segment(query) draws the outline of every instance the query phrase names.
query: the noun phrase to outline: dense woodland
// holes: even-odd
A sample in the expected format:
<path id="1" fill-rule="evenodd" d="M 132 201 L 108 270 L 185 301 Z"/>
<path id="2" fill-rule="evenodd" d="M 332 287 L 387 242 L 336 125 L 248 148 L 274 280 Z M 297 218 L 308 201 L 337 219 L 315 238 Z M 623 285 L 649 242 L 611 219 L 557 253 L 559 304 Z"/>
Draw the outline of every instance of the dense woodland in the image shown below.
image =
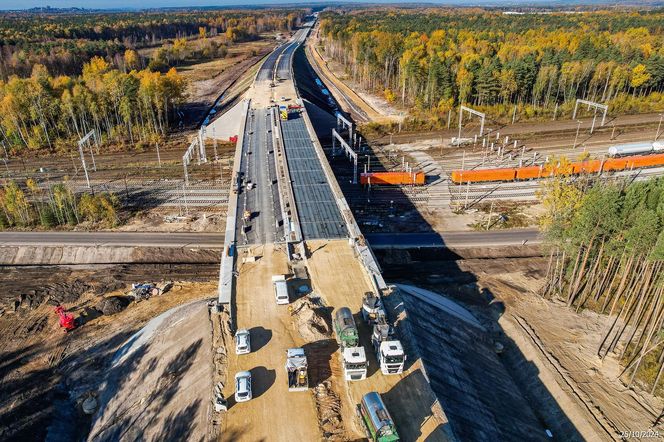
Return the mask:
<path id="1" fill-rule="evenodd" d="M 298 25 L 305 11 L 300 10 L 264 10 L 260 11 L 216 11 L 85 14 L 43 14 L 21 13 L 0 15 L 0 143 L 11 156 L 29 150 L 68 151 L 75 148 L 77 140 L 93 128 L 102 141 L 109 141 L 116 145 L 136 145 L 152 143 L 165 136 L 181 119 L 177 117 L 178 109 L 186 99 L 187 84 L 174 68 L 183 63 L 226 56 L 227 45 L 254 38 L 261 33 L 278 30 L 287 31 Z M 141 53 L 141 48 L 154 47 L 147 59 Z"/>
<path id="2" fill-rule="evenodd" d="M 535 13 L 516 15 L 478 9 L 430 10 L 371 11 L 349 13 L 329 12 L 322 14 L 321 31 L 325 53 L 344 65 L 354 81 L 367 89 L 384 95 L 388 101 L 411 107 L 421 115 L 435 115 L 440 119 L 446 119 L 448 110 L 459 104 L 469 104 L 485 110 L 493 117 L 511 116 L 516 104 L 521 118 L 569 114 L 577 97 L 608 103 L 613 113 L 664 111 L 664 11 L 639 12 Z"/>
<path id="3" fill-rule="evenodd" d="M 661 395 L 664 390 L 662 376 L 664 372 L 664 183 L 662 178 L 630 183 L 621 181 L 611 183 L 588 181 L 562 177 L 546 181 L 541 198 L 547 213 L 541 220 L 550 248 L 550 257 L 543 295 L 561 299 L 577 311 L 586 308 L 608 315 L 604 337 L 597 349 L 598 357 L 603 358 L 612 352 L 623 361 L 623 378 L 629 385 L 640 380 L 650 391 Z"/>
<path id="4" fill-rule="evenodd" d="M 67 181 L 52 185 L 47 188 L 40 187 L 34 180 L 28 179 L 25 185 L 25 190 L 14 181 L 8 179 L 0 189 L 0 230 L 12 227 L 35 227 L 50 228 L 67 225 L 73 226 L 85 222 L 111 227 L 117 225 L 119 221 L 117 210 L 119 206 L 119 200 L 114 194 L 104 193 L 91 194 L 85 193 L 75 195 Z"/>
<path id="5" fill-rule="evenodd" d="M 121 70 L 125 50 L 159 46 L 176 38 L 186 39 L 204 35 L 213 36 L 224 34 L 232 41 L 254 38 L 264 32 L 291 30 L 298 25 L 304 14 L 303 10 L 223 11 L 218 10 L 208 11 L 199 10 L 188 12 L 181 11 L 159 12 L 55 14 L 31 13 L 10 13 L 0 14 L 0 79 L 7 80 L 11 75 L 30 76 L 34 65 L 39 64 L 45 66 L 51 75 L 80 75 L 83 64 L 96 56 L 104 58 Z"/>
<path id="6" fill-rule="evenodd" d="M 66 152 L 76 146 L 76 141 L 93 128 L 103 140 L 120 142 L 129 141 L 133 144 L 139 142 L 150 142 L 166 134 L 175 109 L 185 99 L 186 83 L 173 68 L 164 74 L 146 69 L 127 73 L 113 68 L 102 58 L 96 57 L 84 65 L 82 77 L 51 76 L 43 66 L 35 65 L 29 78 L 12 77 L 6 82 L 0 82 L 0 142 L 13 154 L 29 149 L 33 150 L 44 148 Z"/>

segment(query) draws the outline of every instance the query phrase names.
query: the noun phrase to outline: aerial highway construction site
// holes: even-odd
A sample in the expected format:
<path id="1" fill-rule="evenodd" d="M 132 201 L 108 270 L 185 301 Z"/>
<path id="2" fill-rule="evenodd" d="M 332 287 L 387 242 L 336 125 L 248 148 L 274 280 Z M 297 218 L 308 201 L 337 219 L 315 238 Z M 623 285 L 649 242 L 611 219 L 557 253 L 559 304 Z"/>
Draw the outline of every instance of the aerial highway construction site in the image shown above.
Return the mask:
<path id="1" fill-rule="evenodd" d="M 119 194 L 133 206 L 151 205 L 148 220 L 100 231 L 0 231 L 0 440 L 31 440 L 412 441 L 548 441 L 619 440 L 626 430 L 659 431 L 664 404 L 659 396 L 642 388 L 625 388 L 620 356 L 595 352 L 608 324 L 603 314 L 539 294 L 551 289 L 546 281 L 564 268 L 538 229 L 542 183 L 560 176 L 577 181 L 592 176 L 606 182 L 639 182 L 664 172 L 661 115 L 611 116 L 601 104 L 581 100 L 575 119 L 544 122 L 501 121 L 473 108 L 461 106 L 458 127 L 428 131 L 401 131 L 401 113 L 350 82 L 323 47 L 319 14 L 314 13 L 242 62 L 244 70 L 206 111 L 197 130 L 160 153 L 158 171 L 142 165 L 154 152 L 100 155 L 90 176 L 76 168 L 75 187 Z M 6 170 L 39 180 L 44 173 L 63 177 L 72 159 L 48 159 L 41 170 L 15 163 Z M 134 178 L 114 167 L 118 161 L 136 163 Z M 635 315 L 648 315 L 635 303 Z M 392 129 L 373 130 L 372 122 Z"/>

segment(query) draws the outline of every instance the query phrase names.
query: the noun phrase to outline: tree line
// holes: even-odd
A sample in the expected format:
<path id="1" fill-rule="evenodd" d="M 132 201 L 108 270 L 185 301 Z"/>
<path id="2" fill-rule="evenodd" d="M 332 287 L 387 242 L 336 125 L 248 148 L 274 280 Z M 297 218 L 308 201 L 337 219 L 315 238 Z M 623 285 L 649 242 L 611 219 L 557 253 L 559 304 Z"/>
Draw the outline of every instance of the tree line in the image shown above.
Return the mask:
<path id="1" fill-rule="evenodd" d="M 621 376 L 628 385 L 640 380 L 652 393 L 661 394 L 664 369 L 664 207 L 664 178 L 658 178 L 637 182 L 600 182 L 562 177 L 549 180 L 543 186 L 541 198 L 546 211 L 541 220 L 544 233 L 550 250 L 543 296 L 559 298 L 578 311 L 585 308 L 607 315 L 607 324 L 596 354 L 602 359 L 611 353 L 619 357 L 623 364 Z"/>
<path id="2" fill-rule="evenodd" d="M 25 13 L 0 13 L 0 79 L 6 80 L 13 75 L 29 77 L 35 64 L 44 65 L 52 75 L 77 75 L 81 73 L 81 66 L 94 57 L 103 57 L 112 63 L 127 50 L 158 46 L 172 39 L 197 37 L 203 28 L 207 35 L 214 36 L 226 33 L 235 41 L 254 38 L 262 33 L 276 31 L 289 31 L 298 25 L 305 14 L 304 9 L 293 9 L 273 10 L 267 9 L 262 11 L 214 10 L 120 13 L 73 13 L 61 14 Z"/>
<path id="3" fill-rule="evenodd" d="M 93 129 L 102 139 L 122 143 L 151 142 L 166 135 L 177 108 L 186 98 L 186 82 L 173 68 L 164 74 L 146 69 L 123 72 L 114 68 L 103 58 L 95 57 L 83 66 L 81 77 L 51 76 L 45 67 L 36 64 L 29 79 L 13 76 L 6 82 L 0 81 L 0 141 L 10 152 L 15 154 L 27 149 L 34 150 L 42 148 L 58 151 L 69 151 L 78 139 Z"/>
<path id="4" fill-rule="evenodd" d="M 111 193 L 83 194 L 77 195 L 73 193 L 69 184 L 65 182 L 52 185 L 45 189 L 41 187 L 32 179 L 28 179 L 23 187 L 13 180 L 7 181 L 0 190 L 0 229 L 20 227 L 31 227 L 40 226 L 46 228 L 68 225 L 72 226 L 85 222 L 100 224 L 106 227 L 115 227 L 119 221 L 117 211 L 119 207 L 118 197 Z"/>
<path id="5" fill-rule="evenodd" d="M 349 13 L 329 12 L 322 13 L 321 28 L 324 52 L 343 65 L 354 81 L 368 90 L 382 94 L 389 101 L 413 108 L 416 114 L 446 116 L 449 110 L 460 104 L 472 105 L 488 112 L 493 116 L 511 116 L 515 104 L 520 108 L 519 114 L 529 118 L 571 112 L 575 99 L 580 98 L 608 103 L 614 112 L 664 111 L 664 11 L 594 11 L 590 13 L 534 13 L 522 15 L 508 15 L 496 10 L 466 9 L 396 9 L 387 13 L 370 10 Z"/>

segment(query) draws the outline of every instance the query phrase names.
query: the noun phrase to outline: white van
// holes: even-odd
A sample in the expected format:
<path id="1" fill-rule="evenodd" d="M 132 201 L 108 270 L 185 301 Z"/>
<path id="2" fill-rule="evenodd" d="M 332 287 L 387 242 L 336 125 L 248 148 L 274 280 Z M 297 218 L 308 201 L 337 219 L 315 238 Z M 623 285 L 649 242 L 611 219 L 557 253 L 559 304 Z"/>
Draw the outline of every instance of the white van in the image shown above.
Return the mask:
<path id="1" fill-rule="evenodd" d="M 288 289 L 285 275 L 274 275 L 272 278 L 276 302 L 278 305 L 289 304 L 289 300 Z"/>

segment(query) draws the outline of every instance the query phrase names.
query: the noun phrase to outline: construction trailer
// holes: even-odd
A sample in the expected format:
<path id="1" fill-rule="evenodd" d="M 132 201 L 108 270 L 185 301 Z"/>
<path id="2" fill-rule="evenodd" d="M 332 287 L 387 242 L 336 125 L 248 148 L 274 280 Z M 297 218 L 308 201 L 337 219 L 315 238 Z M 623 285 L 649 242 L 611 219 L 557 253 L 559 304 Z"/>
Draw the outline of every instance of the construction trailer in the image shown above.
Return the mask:
<path id="1" fill-rule="evenodd" d="M 308 368 L 307 359 L 303 348 L 292 348 L 287 350 L 287 357 L 285 367 L 287 372 L 288 384 L 288 391 L 304 391 L 308 389 Z"/>
<path id="2" fill-rule="evenodd" d="M 364 395 L 360 403 L 357 407 L 357 411 L 365 427 L 368 440 L 375 442 L 396 442 L 400 440 L 395 424 L 384 403 L 380 395 L 376 392 L 371 392 Z"/>
<path id="3" fill-rule="evenodd" d="M 379 317 L 373 328 L 372 339 L 372 344 L 382 373 L 386 375 L 399 374 L 403 372 L 406 360 L 406 356 L 401 342 L 396 338 L 392 327 L 387 322 L 384 316 Z"/>

